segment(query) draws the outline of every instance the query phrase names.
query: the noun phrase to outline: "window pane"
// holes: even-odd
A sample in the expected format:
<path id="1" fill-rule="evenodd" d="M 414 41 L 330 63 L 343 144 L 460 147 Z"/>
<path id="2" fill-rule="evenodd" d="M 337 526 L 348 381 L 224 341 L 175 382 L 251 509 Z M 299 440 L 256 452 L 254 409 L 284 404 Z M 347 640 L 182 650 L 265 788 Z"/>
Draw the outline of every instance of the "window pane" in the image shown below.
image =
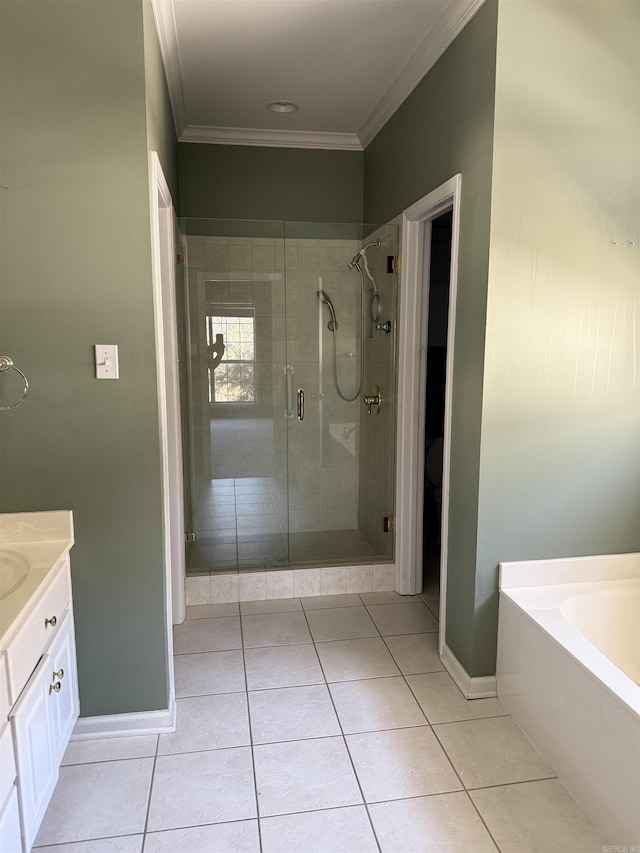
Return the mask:
<path id="1" fill-rule="evenodd" d="M 255 402 L 255 382 L 254 365 L 245 363 L 222 363 L 214 370 L 214 382 L 213 393 L 215 402 Z"/>
<path id="2" fill-rule="evenodd" d="M 255 402 L 255 323 L 253 315 L 234 315 L 230 314 L 211 315 L 207 316 L 207 340 L 210 345 L 218 334 L 222 335 L 225 348 L 222 360 L 210 374 L 210 401 L 218 403 L 223 402 Z M 226 310 L 221 306 L 220 311 Z"/>

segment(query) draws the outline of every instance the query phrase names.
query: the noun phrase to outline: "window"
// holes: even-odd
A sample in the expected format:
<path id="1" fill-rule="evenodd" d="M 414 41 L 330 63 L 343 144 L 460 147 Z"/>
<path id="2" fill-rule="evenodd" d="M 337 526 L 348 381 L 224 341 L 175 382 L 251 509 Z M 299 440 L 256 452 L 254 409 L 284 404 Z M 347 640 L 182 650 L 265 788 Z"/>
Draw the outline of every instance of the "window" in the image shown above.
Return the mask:
<path id="1" fill-rule="evenodd" d="M 209 357 L 209 402 L 214 403 L 248 403 L 255 402 L 255 310 L 253 306 L 226 305 L 209 305 L 211 312 L 206 318 L 206 334 Z M 216 337 L 221 334 L 224 350 L 221 360 L 214 366 L 211 361 L 217 361 Z"/>

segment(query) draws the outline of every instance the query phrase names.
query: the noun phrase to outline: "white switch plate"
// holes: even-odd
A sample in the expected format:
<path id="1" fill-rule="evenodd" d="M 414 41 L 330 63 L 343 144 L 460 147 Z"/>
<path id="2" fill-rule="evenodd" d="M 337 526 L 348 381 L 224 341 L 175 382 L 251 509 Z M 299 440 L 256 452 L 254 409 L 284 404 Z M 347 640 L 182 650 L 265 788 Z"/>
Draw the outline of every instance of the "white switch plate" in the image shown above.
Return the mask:
<path id="1" fill-rule="evenodd" d="M 118 349 L 117 345 L 101 345 L 97 344 L 95 348 L 96 378 L 101 379 L 119 379 L 118 356 Z"/>

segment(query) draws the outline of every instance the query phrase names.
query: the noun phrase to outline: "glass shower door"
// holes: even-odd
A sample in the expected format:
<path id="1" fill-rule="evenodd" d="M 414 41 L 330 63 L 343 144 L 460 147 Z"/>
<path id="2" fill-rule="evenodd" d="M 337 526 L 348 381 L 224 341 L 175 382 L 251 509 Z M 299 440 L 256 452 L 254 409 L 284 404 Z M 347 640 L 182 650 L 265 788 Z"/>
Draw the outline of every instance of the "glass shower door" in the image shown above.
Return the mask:
<path id="1" fill-rule="evenodd" d="M 190 401 L 190 480 L 194 542 L 187 543 L 187 572 L 198 572 L 288 566 L 288 523 L 286 486 L 287 452 L 286 398 L 287 382 L 283 367 L 287 362 L 282 223 L 185 219 L 181 222 L 187 241 L 188 396 Z"/>
<path id="2" fill-rule="evenodd" d="M 396 226 L 368 227 L 333 224 L 285 223 L 285 254 L 288 369 L 296 395 L 300 388 L 304 401 L 296 399 L 296 414 L 288 422 L 289 561 L 295 565 L 344 565 L 356 562 L 377 562 L 393 559 L 393 523 L 394 505 L 395 434 L 395 332 L 397 285 L 394 259 L 398 254 Z M 365 396 L 380 401 L 366 406 Z M 364 247 L 368 247 L 354 265 L 354 260 Z"/>
<path id="3" fill-rule="evenodd" d="M 183 219 L 182 223 L 187 255 L 184 359 L 187 365 L 186 378 L 189 462 L 184 484 L 190 484 L 191 528 L 196 540 L 187 544 L 187 572 L 201 572 L 381 562 L 393 559 L 393 534 L 396 394 L 395 383 L 395 352 L 397 227 Z"/>

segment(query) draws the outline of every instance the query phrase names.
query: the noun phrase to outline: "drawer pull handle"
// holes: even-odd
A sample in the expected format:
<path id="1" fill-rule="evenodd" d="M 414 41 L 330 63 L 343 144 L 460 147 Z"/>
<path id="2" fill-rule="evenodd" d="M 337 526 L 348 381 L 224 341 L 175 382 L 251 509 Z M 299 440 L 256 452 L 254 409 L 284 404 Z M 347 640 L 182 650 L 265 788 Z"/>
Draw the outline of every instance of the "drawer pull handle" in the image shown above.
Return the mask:
<path id="1" fill-rule="evenodd" d="M 57 618 L 55 615 L 50 618 L 51 619 L 45 618 L 45 628 L 49 625 L 51 625 L 51 627 L 55 627 L 57 623 Z"/>
<path id="2" fill-rule="evenodd" d="M 64 671 L 61 667 L 58 671 L 54 671 L 52 675 L 53 679 L 57 678 L 62 679 L 64 676 Z"/>
<path id="3" fill-rule="evenodd" d="M 49 686 L 49 691 L 50 695 L 53 692 L 59 693 L 61 689 L 61 683 L 58 681 L 53 684 Z"/>

